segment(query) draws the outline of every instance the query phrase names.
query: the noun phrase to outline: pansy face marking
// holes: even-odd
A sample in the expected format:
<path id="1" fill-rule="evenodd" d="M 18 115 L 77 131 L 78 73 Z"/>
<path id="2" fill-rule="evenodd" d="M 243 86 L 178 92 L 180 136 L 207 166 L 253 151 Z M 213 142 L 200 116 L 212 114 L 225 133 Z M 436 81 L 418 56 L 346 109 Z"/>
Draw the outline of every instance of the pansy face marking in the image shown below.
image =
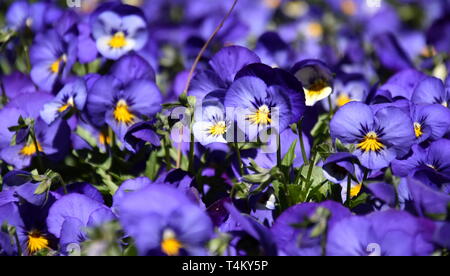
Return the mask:
<path id="1" fill-rule="evenodd" d="M 423 135 L 422 125 L 420 123 L 416 122 L 415 121 L 414 126 L 415 135 L 418 139 L 419 138 Z"/>
<path id="2" fill-rule="evenodd" d="M 164 253 L 169 256 L 176 256 L 180 255 L 180 251 L 183 247 L 182 243 L 177 239 L 175 234 L 173 230 L 168 229 L 166 230 L 165 230 L 163 234 L 163 238 L 161 244 L 161 248 L 163 252 Z"/>
<path id="3" fill-rule="evenodd" d="M 263 104 L 265 105 L 260 106 L 255 112 L 249 115 L 248 116 L 247 118 L 252 124 L 257 125 L 266 125 L 270 124 L 272 120 L 271 117 L 271 113 L 270 109 L 267 105 Z"/>
<path id="4" fill-rule="evenodd" d="M 125 33 L 121 31 L 119 31 L 114 34 L 108 44 L 111 49 L 121 49 L 125 47 L 128 43 Z"/>
<path id="5" fill-rule="evenodd" d="M 129 107 L 126 101 L 127 100 L 122 99 L 117 102 L 117 103 L 113 113 L 114 115 L 115 120 L 120 123 L 125 123 L 123 124 L 129 125 L 133 123 L 135 119 L 135 115 L 129 110 Z"/>
<path id="6" fill-rule="evenodd" d="M 226 132 L 228 127 L 227 126 L 225 121 L 219 121 L 217 122 L 216 122 L 208 129 L 208 133 L 212 136 L 217 137 L 224 135 Z"/>
<path id="7" fill-rule="evenodd" d="M 58 110 L 58 112 L 62 113 L 63 112 L 75 106 L 73 97 L 70 97 L 66 102 L 66 103 L 61 106 Z"/>
<path id="8" fill-rule="evenodd" d="M 49 69 L 53 74 L 58 74 L 60 72 L 61 64 L 61 63 L 65 62 L 63 63 L 67 62 L 67 57 L 66 55 L 62 55 L 61 57 L 56 60 L 56 61 L 52 63 Z"/>
<path id="9" fill-rule="evenodd" d="M 38 231 L 34 230 L 33 230 L 28 233 L 28 237 L 27 248 L 28 253 L 32 254 L 44 249 L 48 248 L 49 244 L 49 242 L 47 238 Z"/>
<path id="10" fill-rule="evenodd" d="M 356 185 L 352 187 L 351 186 L 350 193 L 350 197 L 353 198 L 359 194 L 362 188 L 362 183 L 360 183 Z"/>
<path id="11" fill-rule="evenodd" d="M 37 151 L 42 152 L 43 150 L 40 144 L 38 142 L 37 145 L 37 149 L 35 143 L 31 143 L 26 145 L 21 149 L 20 154 L 24 156 L 31 156 L 37 153 Z"/>
<path id="12" fill-rule="evenodd" d="M 360 149 L 365 152 L 377 152 L 381 151 L 384 147 L 384 146 L 379 140 L 379 138 L 376 132 L 372 131 L 370 131 L 365 135 L 363 139 L 357 146 L 358 149 Z"/>

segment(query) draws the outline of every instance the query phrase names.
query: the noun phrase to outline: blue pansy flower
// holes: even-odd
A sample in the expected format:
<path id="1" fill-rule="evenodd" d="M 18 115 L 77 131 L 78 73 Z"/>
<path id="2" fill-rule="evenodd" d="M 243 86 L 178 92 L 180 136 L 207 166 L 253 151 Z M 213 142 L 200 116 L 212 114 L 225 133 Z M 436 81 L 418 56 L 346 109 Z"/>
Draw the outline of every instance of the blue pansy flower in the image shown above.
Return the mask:
<path id="1" fill-rule="evenodd" d="M 301 116 L 304 111 L 302 107 L 302 95 L 296 91 L 290 89 L 280 85 L 273 85 L 269 86 L 262 80 L 256 77 L 250 76 L 245 76 L 236 80 L 227 91 L 225 97 L 225 107 L 228 112 L 228 108 L 232 109 L 232 115 L 227 113 L 232 120 L 236 120 L 239 128 L 251 140 L 255 138 L 263 130 L 271 129 L 276 130 L 279 134 L 283 131 L 292 123 L 294 116 Z"/>
<path id="2" fill-rule="evenodd" d="M 440 104 L 448 108 L 450 101 L 450 89 L 448 89 L 449 86 L 446 87 L 443 82 L 439 79 L 434 77 L 428 77 L 420 82 L 417 86 L 414 91 L 411 99 L 413 103 L 420 104 Z M 446 83 L 450 83 L 450 78 L 448 78 Z"/>
<path id="3" fill-rule="evenodd" d="M 60 80 L 66 78 L 76 60 L 76 44 L 67 43 L 54 31 L 49 31 L 47 32 L 38 34 L 35 38 L 35 42 L 30 50 L 31 74 L 31 78 L 38 87 L 45 91 L 51 92 L 57 80 Z"/>
<path id="4" fill-rule="evenodd" d="M 92 199 L 85 195 L 77 193 L 73 193 L 64 196 L 57 200 L 52 206 L 49 211 L 47 219 L 48 230 L 59 240 L 61 251 L 64 254 L 71 250 L 70 249 L 69 245 L 78 244 L 86 240 L 87 237 L 86 228 L 91 227 L 98 227 L 105 223 L 115 220 L 116 218 L 110 209 L 102 203 L 96 200 Z"/>
<path id="5" fill-rule="evenodd" d="M 317 212 L 319 208 L 327 209 L 330 213 L 327 223 L 329 228 L 345 218 L 351 216 L 351 212 L 340 204 L 332 201 L 327 201 L 322 203 L 304 203 L 293 206 L 286 210 L 282 215 L 278 217 L 271 231 L 278 247 L 279 254 L 293 256 L 318 256 L 322 255 L 322 248 L 321 243 L 324 236 L 313 236 L 313 230 L 316 225 L 315 223 L 307 223 Z M 304 223 L 304 227 L 299 226 Z"/>
<path id="6" fill-rule="evenodd" d="M 358 216 L 351 216 L 343 219 L 335 224 L 329 231 L 326 250 L 328 256 L 366 256 L 370 255 L 381 256 L 416 256 L 429 255 L 434 251 L 435 247 L 432 239 L 435 231 L 435 225 L 432 221 L 421 218 L 417 218 L 406 212 L 402 211 L 388 210 L 390 211 L 374 212 L 364 217 Z"/>
<path id="7" fill-rule="evenodd" d="M 120 215 L 120 221 L 124 228 L 127 234 L 134 238 L 137 247 L 141 255 L 165 255 L 172 256 L 205 254 L 205 248 L 206 243 L 212 236 L 213 225 L 207 214 L 181 191 L 167 185 L 153 184 L 134 193 L 132 192 L 125 196 L 118 207 L 118 211 Z"/>
<path id="8" fill-rule="evenodd" d="M 227 117 L 226 119 L 225 109 L 223 102 L 225 94 L 224 90 L 218 90 L 210 93 L 203 99 L 201 107 L 196 110 L 195 121 L 193 128 L 193 132 L 195 137 L 201 144 L 206 145 L 213 143 L 227 143 L 227 132 L 231 127 L 231 123 Z"/>
<path id="9" fill-rule="evenodd" d="M 30 172 L 20 171 L 11 171 L 4 176 L 3 181 L 3 189 L 0 193 L 0 223 L 7 223 L 12 226 L 16 227 L 17 234 L 18 238 L 19 246 L 26 255 L 31 255 L 44 249 L 52 249 L 54 238 L 48 231 L 45 219 L 46 219 L 49 208 L 55 200 L 54 196 L 50 193 L 36 194 L 35 192 L 41 183 L 33 180 Z M 16 254 L 19 252 L 13 252 Z"/>
<path id="10" fill-rule="evenodd" d="M 40 113 L 41 117 L 47 124 L 51 124 L 58 118 L 63 117 L 70 112 L 76 110 L 81 111 L 84 107 L 86 102 L 87 94 L 87 89 L 85 81 L 82 79 L 76 79 L 66 84 L 59 92 L 55 98 L 52 102 L 46 104 L 43 109 Z"/>
<path id="11" fill-rule="evenodd" d="M 346 144 L 352 144 L 356 146 L 356 150 L 353 154 L 357 156 L 363 166 L 369 169 L 380 169 L 389 166 L 390 162 L 396 158 L 404 156 L 415 142 L 415 137 L 413 125 L 410 116 L 397 107 L 385 107 L 374 113 L 369 106 L 362 103 L 355 102 L 351 102 L 339 109 L 331 121 L 330 126 L 331 135 L 333 139 L 337 139 Z"/>
<path id="12" fill-rule="evenodd" d="M 96 42 L 98 51 L 106 58 L 116 60 L 131 51 L 137 51 L 143 48 L 146 44 L 148 39 L 147 24 L 144 15 L 140 9 L 129 5 L 115 4 L 108 3 L 100 7 L 93 15 L 91 22 L 92 34 Z"/>
<path id="13" fill-rule="evenodd" d="M 122 141 L 129 128 L 133 125 L 145 119 L 150 119 L 161 110 L 162 95 L 154 82 L 155 78 L 154 71 L 148 63 L 140 57 L 134 54 L 130 54 L 123 57 L 115 64 L 111 70 L 111 75 L 103 76 L 96 80 L 89 90 L 87 99 L 86 110 L 89 118 L 94 126 L 100 128 L 107 124 L 113 129 Z"/>
<path id="14" fill-rule="evenodd" d="M 189 95 L 197 97 L 197 102 L 200 102 L 208 94 L 213 91 L 227 89 L 231 84 L 235 78 L 237 73 L 246 65 L 260 62 L 259 58 L 253 51 L 241 46 L 230 46 L 222 49 L 210 60 L 209 65 L 210 69 L 202 70 L 195 74 L 189 89 Z"/>
<path id="15" fill-rule="evenodd" d="M 428 175 L 435 175 L 434 180 L 441 179 L 445 182 L 450 182 L 450 164 L 448 157 L 450 154 L 450 140 L 446 139 L 439 139 L 439 140 L 432 142 L 426 149 L 419 145 L 415 145 L 413 146 L 410 154 L 404 159 L 400 159 L 392 161 L 392 169 L 395 176 L 405 177 L 419 169 L 428 169 Z"/>
<path id="16" fill-rule="evenodd" d="M 96 127 L 101 127 L 106 123 L 114 130 L 120 139 L 123 139 L 129 127 L 142 120 L 143 115 L 151 119 L 161 109 L 160 105 L 162 100 L 162 97 L 158 88 L 153 82 L 144 79 L 132 81 L 128 85 L 124 85 L 121 81 L 111 76 L 103 76 L 93 86 L 88 95 L 87 104 L 87 111 L 91 121 Z"/>
<path id="17" fill-rule="evenodd" d="M 37 32 L 42 31 L 51 26 L 60 16 L 62 12 L 57 6 L 52 3 L 44 2 L 39 2 L 30 4 L 26 1 L 14 1 L 9 8 L 6 14 L 6 23 L 8 27 L 12 29 L 17 31 L 27 27 Z"/>
<path id="18" fill-rule="evenodd" d="M 334 93 L 331 94 L 331 98 L 333 106 L 337 107 L 341 107 L 350 102 L 354 101 L 365 102 L 370 91 L 370 87 L 369 84 L 363 75 L 354 73 L 355 74 L 343 74 L 336 78 L 334 85 Z M 330 108 L 328 102 L 323 101 L 324 108 L 328 110 Z"/>
<path id="19" fill-rule="evenodd" d="M 413 120 L 414 128 L 417 142 L 421 143 L 425 141 L 433 141 L 443 137 L 447 132 L 449 128 L 450 114 L 450 110 L 439 104 L 422 104 L 418 105 L 412 105 L 410 108 L 411 116 Z"/>

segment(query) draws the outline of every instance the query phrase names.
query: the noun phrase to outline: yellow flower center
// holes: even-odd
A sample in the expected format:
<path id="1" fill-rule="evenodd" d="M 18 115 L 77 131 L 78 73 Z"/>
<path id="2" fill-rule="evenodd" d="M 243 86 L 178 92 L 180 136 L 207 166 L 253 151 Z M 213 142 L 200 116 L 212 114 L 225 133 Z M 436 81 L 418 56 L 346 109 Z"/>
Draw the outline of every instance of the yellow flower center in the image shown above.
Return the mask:
<path id="1" fill-rule="evenodd" d="M 180 251 L 183 247 L 182 243 L 176 238 L 175 233 L 171 230 L 166 230 L 163 235 L 163 240 L 161 243 L 161 248 L 163 252 L 164 253 L 169 256 L 178 256 L 180 253 Z"/>
<path id="2" fill-rule="evenodd" d="M 341 107 L 350 102 L 353 101 L 346 93 L 341 93 L 336 100 L 336 105 L 339 107 Z"/>
<path id="3" fill-rule="evenodd" d="M 36 154 L 37 150 L 41 153 L 43 150 L 40 144 L 38 142 L 37 145 L 37 149 L 34 143 L 31 143 L 26 145 L 21 149 L 20 154 L 24 156 L 31 156 L 35 154 Z"/>
<path id="4" fill-rule="evenodd" d="M 252 124 L 258 125 L 260 124 L 265 125 L 270 124 L 272 120 L 271 117 L 271 113 L 269 107 L 266 105 L 262 105 L 259 109 L 254 112 L 254 114 L 248 115 L 248 118 Z"/>
<path id="5" fill-rule="evenodd" d="M 362 183 L 360 183 L 356 185 L 352 187 L 351 186 L 350 193 L 350 197 L 352 198 L 358 195 L 361 190 L 362 186 Z"/>
<path id="6" fill-rule="evenodd" d="M 119 49 L 124 47 L 127 45 L 127 41 L 124 33 L 122 32 L 118 32 L 114 34 L 114 35 L 111 39 L 108 44 L 111 48 L 115 49 Z"/>
<path id="7" fill-rule="evenodd" d="M 341 8 L 342 12 L 346 14 L 347 15 L 351 15 L 349 16 L 356 14 L 357 10 L 357 7 L 354 1 L 352 0 L 343 0 L 341 3 Z"/>
<path id="8" fill-rule="evenodd" d="M 215 136 L 220 136 L 226 133 L 227 129 L 226 123 L 224 121 L 220 121 L 214 124 L 214 125 L 210 127 L 208 131 L 210 135 Z"/>
<path id="9" fill-rule="evenodd" d="M 37 252 L 41 250 L 49 248 L 49 240 L 38 231 L 32 230 L 28 235 L 27 249 L 28 253 L 32 254 Z"/>
<path id="10" fill-rule="evenodd" d="M 449 102 L 445 101 L 441 103 L 443 104 L 442 105 L 447 108 L 448 107 L 448 103 Z"/>
<path id="11" fill-rule="evenodd" d="M 420 123 L 415 122 L 414 125 L 414 129 L 416 138 L 418 138 L 422 136 L 423 134 L 422 127 Z"/>
<path id="12" fill-rule="evenodd" d="M 61 113 L 72 107 L 74 107 L 74 101 L 72 97 L 70 97 L 66 104 L 62 105 L 58 110 L 59 113 Z"/>
<path id="13" fill-rule="evenodd" d="M 128 125 L 134 122 L 135 116 L 131 113 L 127 104 L 125 100 L 119 100 L 117 104 L 115 109 L 113 113 L 115 120 L 120 123 L 124 123 Z"/>
<path id="14" fill-rule="evenodd" d="M 313 22 L 309 24 L 308 25 L 308 32 L 311 37 L 318 38 L 322 36 L 323 34 L 323 28 L 321 24 L 317 22 Z"/>
<path id="15" fill-rule="evenodd" d="M 384 145 L 380 142 L 379 141 L 378 136 L 375 132 L 371 131 L 372 132 L 367 133 L 365 137 L 363 139 L 357 146 L 357 148 L 361 149 L 363 151 L 367 152 L 372 151 L 376 152 L 379 151 L 384 148 Z"/>
<path id="16" fill-rule="evenodd" d="M 62 62 L 66 62 L 67 61 L 67 57 L 64 55 L 62 56 L 54 62 L 52 63 L 50 67 L 50 71 L 54 74 L 58 74 L 60 70 L 60 66 Z"/>

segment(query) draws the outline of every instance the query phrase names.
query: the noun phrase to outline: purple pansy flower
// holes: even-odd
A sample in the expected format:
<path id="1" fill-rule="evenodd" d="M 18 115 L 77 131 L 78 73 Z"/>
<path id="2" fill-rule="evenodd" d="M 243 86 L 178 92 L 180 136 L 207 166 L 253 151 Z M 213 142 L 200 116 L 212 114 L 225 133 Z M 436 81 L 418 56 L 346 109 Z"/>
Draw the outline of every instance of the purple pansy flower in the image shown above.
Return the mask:
<path id="1" fill-rule="evenodd" d="M 81 111 L 84 107 L 86 102 L 87 94 L 87 88 L 84 79 L 76 79 L 66 84 L 59 92 L 55 98 L 52 102 L 46 104 L 43 109 L 40 113 L 41 117 L 47 124 L 51 124 L 58 118 L 63 117 L 69 113 L 76 110 Z"/>
<path id="2" fill-rule="evenodd" d="M 141 121 L 145 118 L 152 118 L 161 108 L 162 97 L 158 88 L 149 76 L 154 76 L 154 71 L 146 62 L 134 55 L 130 55 L 122 58 L 112 70 L 113 75 L 105 76 L 98 79 L 93 85 L 88 94 L 87 103 L 86 107 L 89 118 L 93 125 L 100 128 L 106 123 L 113 129 L 122 141 L 128 130 L 132 125 Z M 125 67 L 127 64 L 132 66 Z"/>
<path id="3" fill-rule="evenodd" d="M 209 63 L 211 69 L 200 71 L 193 78 L 189 91 L 189 95 L 197 97 L 197 102 L 201 102 L 204 97 L 211 92 L 228 88 L 235 78 L 237 73 L 246 65 L 261 62 L 258 56 L 250 50 L 244 47 L 238 46 L 230 46 L 222 49 L 213 57 L 211 59 Z"/>
<path id="4" fill-rule="evenodd" d="M 435 248 L 432 240 L 435 229 L 435 224 L 427 219 L 417 218 L 406 212 L 400 211 L 388 210 L 390 211 L 376 212 L 363 217 L 357 216 L 352 216 L 345 218 L 338 222 L 330 228 L 328 236 L 327 249 L 327 255 L 336 256 L 366 256 L 370 255 L 383 256 L 414 256 L 431 255 Z"/>
<path id="5" fill-rule="evenodd" d="M 57 238 L 59 238 L 60 242 L 61 252 L 65 253 L 69 250 L 68 246 L 72 244 L 77 244 L 83 241 L 87 238 L 86 229 L 88 227 L 97 227 L 105 223 L 115 220 L 115 216 L 110 209 L 97 200 L 92 199 L 87 196 L 82 194 L 74 193 L 62 197 L 55 202 L 50 209 L 47 219 L 48 230 Z"/>
<path id="6" fill-rule="evenodd" d="M 167 255 L 171 256 L 182 255 L 200 255 L 205 254 L 204 250 L 205 244 L 211 237 L 212 233 L 212 223 L 206 212 L 193 202 L 182 192 L 172 187 L 165 185 L 154 184 L 142 189 L 135 193 L 131 193 L 123 198 L 119 206 L 120 220 L 127 234 L 134 238 L 137 247 L 141 255 Z"/>
<path id="7" fill-rule="evenodd" d="M 98 51 L 106 58 L 116 60 L 131 51 L 138 51 L 146 45 L 148 38 L 147 23 L 143 14 L 139 8 L 128 5 L 118 4 L 120 3 L 108 3 L 99 7 L 97 11 L 93 14 L 91 21 L 92 34 L 96 42 Z"/>
<path id="8" fill-rule="evenodd" d="M 448 108 L 450 101 L 450 91 L 444 84 L 440 79 L 433 77 L 428 77 L 419 83 L 415 89 L 412 96 L 412 102 L 419 104 L 440 104 Z M 447 83 L 450 83 L 450 78 L 448 78 Z"/>
<path id="9" fill-rule="evenodd" d="M 312 234 L 315 223 L 307 224 L 302 227 L 301 224 L 306 222 L 312 218 L 315 215 L 319 208 L 324 208 L 330 212 L 330 216 L 325 220 L 329 227 L 331 227 L 344 218 L 351 216 L 350 211 L 336 202 L 328 201 L 319 204 L 317 203 L 305 203 L 296 205 L 288 209 L 276 220 L 274 225 L 271 230 L 279 249 L 280 253 L 289 255 L 290 256 L 319 256 L 322 254 L 321 241 L 323 237 L 320 236 L 312 237 Z"/>
<path id="10" fill-rule="evenodd" d="M 36 36 L 34 43 L 30 50 L 31 74 L 31 78 L 35 84 L 39 86 L 42 90 L 50 92 L 52 91 L 55 84 L 58 80 L 65 79 L 71 70 L 76 58 L 75 52 L 76 48 L 76 44 L 67 43 L 58 35 L 56 31 L 52 30 L 45 33 L 41 33 Z"/>
<path id="11" fill-rule="evenodd" d="M 286 129 L 292 122 L 293 118 L 303 114 L 304 110 L 302 107 L 302 98 L 301 94 L 279 85 L 273 85 L 269 86 L 262 80 L 256 77 L 251 76 L 247 76 L 236 79 L 226 93 L 224 105 L 226 109 L 230 108 L 233 114 L 227 114 L 233 121 L 236 120 L 239 128 L 245 133 L 249 140 L 256 138 L 262 130 L 272 129 L 280 133 Z"/>
<path id="12" fill-rule="evenodd" d="M 413 124 L 409 116 L 399 108 L 395 107 L 386 107 L 374 112 L 369 106 L 362 103 L 355 102 L 351 102 L 339 109 L 331 121 L 330 126 L 331 135 L 333 139 L 337 139 L 346 144 L 352 144 L 356 146 L 356 150 L 353 154 L 357 156 L 363 166 L 369 169 L 380 169 L 389 166 L 390 162 L 397 157 L 403 157 L 415 142 L 415 137 Z"/>

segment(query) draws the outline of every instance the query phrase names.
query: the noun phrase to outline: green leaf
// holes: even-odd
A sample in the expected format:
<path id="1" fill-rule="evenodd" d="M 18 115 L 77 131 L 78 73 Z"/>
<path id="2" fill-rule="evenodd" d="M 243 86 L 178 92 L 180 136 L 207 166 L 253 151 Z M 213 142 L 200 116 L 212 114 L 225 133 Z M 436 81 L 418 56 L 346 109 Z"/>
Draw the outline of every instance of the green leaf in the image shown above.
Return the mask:
<path id="1" fill-rule="evenodd" d="M 295 151 L 297 143 L 297 140 L 294 140 L 294 141 L 291 145 L 288 151 L 284 157 L 281 163 L 282 166 L 284 167 L 288 167 L 288 168 L 292 166 L 294 159 L 296 158 Z"/>
<path id="2" fill-rule="evenodd" d="M 52 179 L 50 178 L 48 178 L 41 182 L 37 188 L 34 193 L 36 195 L 40 195 L 45 193 L 50 190 L 52 183 Z"/>
<path id="3" fill-rule="evenodd" d="M 104 169 L 100 168 L 99 167 L 96 171 L 97 174 L 101 177 L 103 182 L 106 186 L 108 188 L 108 192 L 112 195 L 114 195 L 118 189 L 118 185 L 117 185 L 113 182 L 111 177 Z"/>
<path id="4" fill-rule="evenodd" d="M 317 152 L 319 155 L 321 159 L 326 160 L 333 152 L 331 145 L 327 143 L 323 143 L 318 146 L 317 147 Z"/>
<path id="5" fill-rule="evenodd" d="M 146 164 L 146 167 L 144 175 L 150 179 L 154 181 L 157 176 L 158 172 L 161 166 L 159 162 L 157 162 L 158 151 L 153 151 L 150 156 Z"/>
<path id="6" fill-rule="evenodd" d="M 317 187 L 320 187 L 318 191 L 322 196 L 326 196 L 326 195 L 328 191 L 327 186 L 322 184 L 327 180 L 324 176 L 322 168 L 317 166 L 312 167 L 311 175 L 309 181 L 311 182 L 307 183 L 306 183 L 304 191 L 304 200 L 306 200 L 309 196 L 312 190 Z M 309 169 L 310 171 L 310 166 L 302 166 L 301 171 L 301 176 L 306 180 L 308 179 Z"/>
<path id="7" fill-rule="evenodd" d="M 190 107 L 194 108 L 196 105 L 197 100 L 195 96 L 189 96 L 188 95 L 187 100 L 189 107 Z"/>
<path id="8" fill-rule="evenodd" d="M 254 174 L 252 175 L 247 175 L 243 176 L 243 179 L 248 182 L 255 183 L 262 183 L 268 181 L 271 177 L 271 175 L 269 174 Z"/>
<path id="9" fill-rule="evenodd" d="M 76 130 L 76 134 L 79 136 L 84 140 L 92 147 L 94 148 L 97 147 L 97 139 L 87 130 L 79 126 L 78 126 Z"/>
<path id="10" fill-rule="evenodd" d="M 336 138 L 335 141 L 336 148 L 338 152 L 349 152 L 349 150 L 340 140 Z"/>
<path id="11" fill-rule="evenodd" d="M 235 183 L 233 189 L 234 189 L 234 193 L 237 198 L 242 199 L 247 198 L 250 191 L 251 185 L 243 182 L 239 183 Z"/>
<path id="12" fill-rule="evenodd" d="M 12 30 L 10 30 L 2 31 L 4 30 L 0 31 L 0 43 L 7 43 L 12 37 L 16 35 L 16 32 Z"/>
<path id="13" fill-rule="evenodd" d="M 363 193 L 361 194 L 355 198 L 350 199 L 349 208 L 352 209 L 356 207 L 361 204 L 365 203 L 369 197 L 370 196 L 366 193 Z"/>
<path id="14" fill-rule="evenodd" d="M 254 171 L 254 172 L 261 173 L 268 173 L 270 170 L 260 167 L 252 158 L 249 158 L 250 164 L 249 170 L 250 169 Z"/>
<path id="15" fill-rule="evenodd" d="M 88 67 L 88 73 L 97 73 L 99 70 L 101 66 L 102 62 L 100 58 L 97 59 L 87 65 Z"/>
<path id="16" fill-rule="evenodd" d="M 324 114 L 319 116 L 318 121 L 311 131 L 311 135 L 314 137 L 317 137 L 321 136 L 326 135 L 328 136 L 329 132 L 329 114 Z"/>
<path id="17" fill-rule="evenodd" d="M 298 185 L 290 184 L 287 187 L 288 191 L 287 193 L 288 207 L 293 206 L 303 201 L 301 199 L 302 190 L 302 186 Z"/>

